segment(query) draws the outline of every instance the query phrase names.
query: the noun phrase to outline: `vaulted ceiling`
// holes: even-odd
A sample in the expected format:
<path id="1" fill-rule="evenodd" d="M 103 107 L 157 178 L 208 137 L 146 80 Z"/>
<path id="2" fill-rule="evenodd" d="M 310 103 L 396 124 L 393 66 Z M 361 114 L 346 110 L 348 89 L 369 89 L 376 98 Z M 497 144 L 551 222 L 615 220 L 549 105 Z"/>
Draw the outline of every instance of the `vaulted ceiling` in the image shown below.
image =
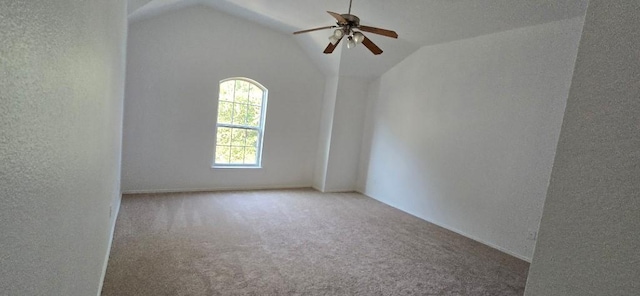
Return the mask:
<path id="1" fill-rule="evenodd" d="M 585 14 L 588 0 L 404 0 L 400 1 L 378 0 L 353 0 L 352 14 L 359 16 L 362 24 L 395 30 L 399 35 L 398 40 L 372 34 L 367 36 L 385 51 L 381 56 L 374 56 L 362 45 L 350 50 L 340 46 L 331 56 L 322 53 L 328 42 L 331 30 L 320 31 L 292 36 L 302 47 L 313 61 L 328 75 L 337 75 L 367 77 L 377 77 L 421 47 L 479 36 L 497 32 L 580 16 Z M 336 22 L 326 11 L 346 13 L 349 5 L 349 0 L 280 0 L 276 1 L 260 0 L 129 0 L 129 21 L 133 22 L 157 15 L 170 10 L 196 4 L 203 4 L 223 12 L 261 24 L 286 34 L 303 29 L 332 25 Z"/>

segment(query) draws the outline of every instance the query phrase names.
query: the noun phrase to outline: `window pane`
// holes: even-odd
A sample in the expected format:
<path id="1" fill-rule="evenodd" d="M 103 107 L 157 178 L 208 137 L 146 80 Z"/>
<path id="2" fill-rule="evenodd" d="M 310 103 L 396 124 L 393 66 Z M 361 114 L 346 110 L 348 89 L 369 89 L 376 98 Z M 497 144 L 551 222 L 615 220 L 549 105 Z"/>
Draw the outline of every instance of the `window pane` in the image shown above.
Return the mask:
<path id="1" fill-rule="evenodd" d="M 216 146 L 216 150 L 215 163 L 220 164 L 228 164 L 230 159 L 230 151 L 231 151 L 229 146 Z"/>
<path id="2" fill-rule="evenodd" d="M 258 137 L 258 131 L 252 130 L 247 130 L 246 142 L 246 146 L 251 147 L 257 147 Z"/>
<path id="3" fill-rule="evenodd" d="M 262 104 L 263 92 L 259 87 L 252 85 L 251 85 L 249 97 L 249 104 L 256 105 L 260 105 Z"/>
<path id="4" fill-rule="evenodd" d="M 220 100 L 225 101 L 232 101 L 233 99 L 235 81 L 231 80 L 233 81 L 227 81 L 220 84 L 220 91 L 219 96 Z"/>
<path id="5" fill-rule="evenodd" d="M 245 159 L 244 163 L 247 164 L 257 164 L 257 149 L 252 147 L 246 147 L 245 150 Z"/>
<path id="6" fill-rule="evenodd" d="M 248 82 L 240 80 L 236 80 L 235 89 L 235 93 L 234 102 L 238 103 L 242 103 L 244 104 L 248 103 L 249 95 L 250 84 Z"/>
<path id="7" fill-rule="evenodd" d="M 244 147 L 233 147 L 232 145 L 231 150 L 231 161 L 229 161 L 233 164 L 243 164 L 244 162 Z"/>
<path id="8" fill-rule="evenodd" d="M 247 105 L 245 104 L 239 104 L 237 103 L 233 105 L 234 110 L 233 123 L 236 124 L 242 125 L 246 125 L 247 123 L 246 118 L 247 120 Z"/>
<path id="9" fill-rule="evenodd" d="M 218 128 L 217 129 L 217 139 L 216 144 L 219 145 L 230 145 L 231 143 L 231 128 L 220 127 Z"/>
<path id="10" fill-rule="evenodd" d="M 224 165 L 257 165 L 260 153 L 261 142 L 262 114 L 263 103 L 266 103 L 266 92 L 261 87 L 243 79 L 228 80 L 219 84 L 219 93 L 216 136 L 216 147 L 214 163 Z"/>
<path id="11" fill-rule="evenodd" d="M 231 145 L 234 146 L 245 146 L 246 133 L 246 129 L 233 128 L 232 131 L 232 136 Z"/>
<path id="12" fill-rule="evenodd" d="M 246 125 L 250 126 L 254 126 L 256 127 L 260 126 L 261 116 L 261 110 L 260 106 L 250 105 L 248 107 L 247 121 Z"/>
<path id="13" fill-rule="evenodd" d="M 232 121 L 233 109 L 233 103 L 222 101 L 219 102 L 218 111 L 218 123 L 231 123 Z"/>

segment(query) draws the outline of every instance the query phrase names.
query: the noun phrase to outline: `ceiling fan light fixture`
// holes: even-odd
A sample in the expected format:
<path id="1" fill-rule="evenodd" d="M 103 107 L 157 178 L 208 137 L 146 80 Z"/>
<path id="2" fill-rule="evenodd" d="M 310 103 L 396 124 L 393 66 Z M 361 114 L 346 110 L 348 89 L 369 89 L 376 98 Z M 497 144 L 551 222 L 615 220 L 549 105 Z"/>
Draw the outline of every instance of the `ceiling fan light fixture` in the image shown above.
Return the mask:
<path id="1" fill-rule="evenodd" d="M 329 42 L 330 40 L 331 44 L 336 45 L 340 38 L 338 38 L 334 35 L 331 35 L 329 38 Z"/>
<path id="2" fill-rule="evenodd" d="M 356 32 L 353 34 L 353 38 L 356 43 L 361 43 L 365 38 L 365 36 L 360 32 Z"/>
<path id="3" fill-rule="evenodd" d="M 375 27 L 360 25 L 360 19 L 355 15 L 351 14 L 352 0 L 349 0 L 349 13 L 343 14 L 327 11 L 337 22 L 333 25 L 297 31 L 292 34 L 299 34 L 329 29 L 333 29 L 331 36 L 329 37 L 330 43 L 322 53 L 329 54 L 333 53 L 339 43 L 342 39 L 347 38 L 346 44 L 349 49 L 356 47 L 358 43 L 362 43 L 368 50 L 375 55 L 379 55 L 384 52 L 372 41 L 366 37 L 365 37 L 363 33 L 353 30 L 356 29 L 361 31 L 375 34 L 397 39 L 399 35 L 394 31 Z"/>
<path id="4" fill-rule="evenodd" d="M 355 40 L 350 35 L 347 42 L 347 48 L 349 49 L 354 48 L 357 44 Z"/>

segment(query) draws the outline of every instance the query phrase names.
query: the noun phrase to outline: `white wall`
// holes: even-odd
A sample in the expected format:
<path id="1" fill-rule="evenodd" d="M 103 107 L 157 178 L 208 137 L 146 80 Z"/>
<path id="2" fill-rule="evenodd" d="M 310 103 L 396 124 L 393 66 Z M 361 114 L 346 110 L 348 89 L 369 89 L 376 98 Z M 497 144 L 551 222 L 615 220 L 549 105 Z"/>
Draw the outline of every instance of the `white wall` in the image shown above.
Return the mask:
<path id="1" fill-rule="evenodd" d="M 362 166 L 359 188 L 364 188 L 365 194 L 405 211 L 525 259 L 531 259 L 534 241 L 527 239 L 528 231 L 537 231 L 570 84 L 583 21 L 581 17 L 422 48 L 386 73 L 372 85 L 374 104 L 368 123 L 371 134 L 364 138 L 363 159 L 368 163 Z"/>
<path id="2" fill-rule="evenodd" d="M 322 104 L 320 129 L 318 143 L 318 150 L 316 156 L 316 160 L 314 172 L 314 182 L 313 187 L 318 190 L 324 192 L 326 185 L 326 180 L 328 169 L 329 157 L 334 117 L 339 80 L 339 76 L 331 76 L 326 79 L 323 102 Z"/>
<path id="3" fill-rule="evenodd" d="M 314 174 L 314 187 L 323 192 L 341 192 L 354 191 L 356 186 L 362 141 L 362 136 L 367 99 L 369 79 L 345 76 L 327 78 L 323 104 L 319 143 L 316 159 L 316 166 Z"/>
<path id="4" fill-rule="evenodd" d="M 333 130 L 331 134 L 330 153 L 328 158 L 327 173 L 325 191 L 330 192 L 335 192 L 352 191 L 356 189 L 356 183 L 360 154 L 365 113 L 365 108 L 367 104 L 367 90 L 369 81 L 364 78 L 341 76 L 338 85 L 333 124 Z"/>
<path id="5" fill-rule="evenodd" d="M 120 165 L 126 30 L 126 2 L 122 0 L 98 1 L 0 1 L 0 127 L 0 267 L 0 295 L 98 295 L 115 216 L 110 217 L 110 205 L 118 209 L 120 196 Z"/>
<path id="6" fill-rule="evenodd" d="M 292 37 L 202 6 L 193 6 L 130 24 L 125 107 L 123 161 L 123 190 L 128 191 L 169 191 L 309 186 L 313 184 L 313 173 L 318 143 L 318 137 L 325 78 L 307 57 Z M 211 169 L 219 81 L 225 78 L 238 76 L 254 79 L 269 89 L 269 94 L 261 169 Z"/>
<path id="7" fill-rule="evenodd" d="M 636 0 L 590 0 L 570 94 L 568 101 L 540 229 L 540 234 L 530 271 L 525 294 L 530 296 L 615 295 L 638 295 L 640 288 L 640 231 L 640 53 L 638 49 L 640 42 L 640 3 Z"/>

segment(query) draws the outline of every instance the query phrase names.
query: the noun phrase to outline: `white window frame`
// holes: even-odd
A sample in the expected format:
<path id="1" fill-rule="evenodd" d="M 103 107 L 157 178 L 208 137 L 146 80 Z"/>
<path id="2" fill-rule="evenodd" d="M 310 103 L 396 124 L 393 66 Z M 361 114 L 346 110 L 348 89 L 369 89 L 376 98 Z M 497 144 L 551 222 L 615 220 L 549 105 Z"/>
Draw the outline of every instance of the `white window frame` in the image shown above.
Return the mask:
<path id="1" fill-rule="evenodd" d="M 218 123 L 219 109 L 216 110 L 216 125 L 214 131 L 214 144 L 212 164 L 212 168 L 218 169 L 237 168 L 262 168 L 262 153 L 264 132 L 266 116 L 268 93 L 268 89 L 258 82 L 252 79 L 244 77 L 232 77 L 221 80 L 218 84 L 218 108 L 220 103 L 220 89 L 222 84 L 226 82 L 239 80 L 247 82 L 261 89 L 263 93 L 262 97 L 260 121 L 260 125 L 257 127 L 242 125 L 222 123 Z M 254 130 L 258 132 L 258 143 L 256 149 L 256 164 L 246 164 L 216 163 L 217 136 L 217 132 L 219 127 L 234 128 L 239 128 L 243 129 Z"/>

